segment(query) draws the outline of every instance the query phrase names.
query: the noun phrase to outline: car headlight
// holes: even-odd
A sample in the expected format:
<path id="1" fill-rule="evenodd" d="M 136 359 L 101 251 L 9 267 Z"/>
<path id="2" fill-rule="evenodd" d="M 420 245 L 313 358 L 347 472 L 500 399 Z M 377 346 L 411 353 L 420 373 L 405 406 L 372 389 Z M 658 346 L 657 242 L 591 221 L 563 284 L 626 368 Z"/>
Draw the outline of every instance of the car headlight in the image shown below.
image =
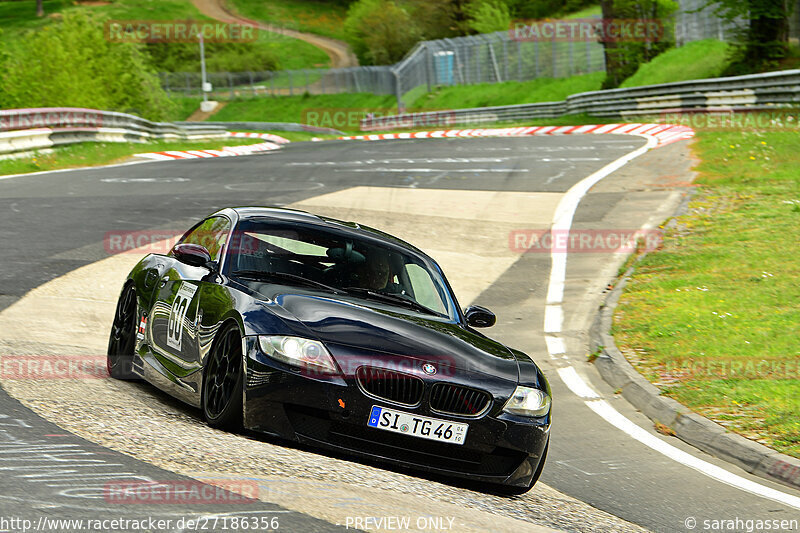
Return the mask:
<path id="1" fill-rule="evenodd" d="M 272 358 L 290 365 L 323 373 L 338 373 L 335 362 L 323 344 L 317 341 L 294 336 L 259 336 L 259 343 L 262 351 Z"/>
<path id="2" fill-rule="evenodd" d="M 549 412 L 551 404 L 551 398 L 545 391 L 534 388 L 522 386 L 517 386 L 512 396 L 506 403 L 503 410 L 511 414 L 529 417 L 540 417 L 544 416 Z"/>

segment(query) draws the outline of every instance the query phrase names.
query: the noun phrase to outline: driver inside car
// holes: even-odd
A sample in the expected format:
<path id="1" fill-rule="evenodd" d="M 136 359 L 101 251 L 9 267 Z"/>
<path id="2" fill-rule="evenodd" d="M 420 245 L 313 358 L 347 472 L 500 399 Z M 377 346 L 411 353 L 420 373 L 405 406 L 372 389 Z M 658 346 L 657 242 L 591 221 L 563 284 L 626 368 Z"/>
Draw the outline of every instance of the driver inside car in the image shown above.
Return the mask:
<path id="1" fill-rule="evenodd" d="M 392 282 L 390 254 L 387 250 L 377 248 L 367 251 L 364 262 L 355 267 L 355 272 L 359 286 L 372 291 L 384 292 L 402 294 L 405 292 L 402 286 Z"/>

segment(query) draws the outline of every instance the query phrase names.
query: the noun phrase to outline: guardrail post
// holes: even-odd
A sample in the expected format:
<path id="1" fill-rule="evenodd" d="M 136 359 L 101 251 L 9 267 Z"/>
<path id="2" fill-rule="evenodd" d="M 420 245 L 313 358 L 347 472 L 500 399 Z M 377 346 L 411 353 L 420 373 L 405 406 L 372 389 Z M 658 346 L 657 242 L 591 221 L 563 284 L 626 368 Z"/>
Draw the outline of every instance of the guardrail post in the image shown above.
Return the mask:
<path id="1" fill-rule="evenodd" d="M 569 52 L 570 69 L 567 75 L 571 76 L 575 74 L 574 48 L 574 40 L 570 39 L 568 48 Z"/>
<path id="2" fill-rule="evenodd" d="M 432 92 L 431 75 L 432 62 L 431 55 L 431 51 L 429 46 L 425 45 L 425 72 L 427 88 L 428 93 Z"/>
<path id="3" fill-rule="evenodd" d="M 509 61 L 508 48 L 508 40 L 504 39 L 502 40 L 503 46 L 503 52 L 504 74 L 504 78 L 507 82 L 509 79 L 509 64 L 508 66 Z"/>
<path id="4" fill-rule="evenodd" d="M 257 95 L 257 90 L 255 86 L 254 78 L 253 73 L 252 71 L 248 71 L 251 89 L 254 97 L 258 96 Z"/>
<path id="5" fill-rule="evenodd" d="M 226 74 L 228 75 L 228 79 L 230 92 L 230 97 L 231 99 L 235 98 L 235 94 L 234 87 L 233 78 L 232 74 L 229 72 Z"/>
<path id="6" fill-rule="evenodd" d="M 308 71 L 309 70 L 305 69 L 303 71 L 305 75 L 305 79 L 306 91 L 308 93 L 310 93 L 309 84 L 309 76 Z"/>
<path id="7" fill-rule="evenodd" d="M 291 70 L 287 70 L 287 74 L 289 87 L 289 95 L 292 96 L 293 92 L 292 71 Z"/>

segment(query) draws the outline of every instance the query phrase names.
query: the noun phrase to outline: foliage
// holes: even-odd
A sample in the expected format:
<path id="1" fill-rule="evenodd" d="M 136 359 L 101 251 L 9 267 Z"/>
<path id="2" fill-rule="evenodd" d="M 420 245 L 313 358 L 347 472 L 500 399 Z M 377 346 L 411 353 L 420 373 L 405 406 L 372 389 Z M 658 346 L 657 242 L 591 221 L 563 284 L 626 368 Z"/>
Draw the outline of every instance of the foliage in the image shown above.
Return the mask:
<path id="1" fill-rule="evenodd" d="M 354 52 L 363 64 L 390 64 L 399 61 L 412 46 L 422 38 L 421 32 L 409 11 L 393 0 L 358 0 L 349 10 L 345 25 L 345 32 Z"/>
<path id="2" fill-rule="evenodd" d="M 246 71 L 253 71 L 276 70 L 280 67 L 278 59 L 272 49 L 260 46 L 253 42 L 222 43 L 218 42 L 206 42 L 205 47 L 206 64 L 208 72 L 231 71 L 235 72 Z M 152 58 L 154 66 L 160 71 L 175 72 L 200 72 L 199 47 L 198 43 L 160 42 L 147 44 L 146 49 Z"/>
<path id="3" fill-rule="evenodd" d="M 687 43 L 683 46 L 670 49 L 656 57 L 649 62 L 640 65 L 635 74 L 624 81 L 620 87 L 631 87 L 675 82 L 689 80 L 713 78 L 722 76 L 730 62 L 729 56 L 730 44 L 712 39 Z"/>
<path id="4" fill-rule="evenodd" d="M 628 39 L 608 40 L 604 42 L 607 75 L 603 85 L 603 89 L 617 88 L 627 78 L 634 74 L 642 63 L 646 63 L 674 45 L 674 35 L 671 16 L 679 7 L 674 0 L 602 0 L 603 20 L 641 21 L 646 23 L 650 21 L 658 21 L 663 29 L 662 35 L 647 34 L 641 39 L 630 38 Z"/>
<path id="5" fill-rule="evenodd" d="M 507 30 L 511 25 L 511 13 L 508 5 L 500 0 L 484 0 L 472 4 L 468 11 L 470 18 L 469 22 L 470 28 L 478 33 L 489 33 Z"/>
<path id="6" fill-rule="evenodd" d="M 712 0 L 707 0 L 706 7 L 714 8 L 714 13 L 733 24 L 743 20 L 747 21 L 745 27 L 736 33 L 735 44 L 731 54 L 733 61 L 726 74 L 741 74 L 775 69 L 780 59 L 786 57 L 788 50 L 789 18 L 792 14 L 794 3 L 782 0 Z"/>
<path id="7" fill-rule="evenodd" d="M 10 44 L 0 41 L 0 70 L 3 74 L 0 80 L 0 108 L 75 106 L 129 112 L 155 120 L 160 120 L 171 112 L 172 103 L 160 86 L 158 77 L 143 47 L 133 43 L 111 43 L 105 38 L 102 21 L 81 12 L 64 14 L 62 21 L 47 26 Z"/>

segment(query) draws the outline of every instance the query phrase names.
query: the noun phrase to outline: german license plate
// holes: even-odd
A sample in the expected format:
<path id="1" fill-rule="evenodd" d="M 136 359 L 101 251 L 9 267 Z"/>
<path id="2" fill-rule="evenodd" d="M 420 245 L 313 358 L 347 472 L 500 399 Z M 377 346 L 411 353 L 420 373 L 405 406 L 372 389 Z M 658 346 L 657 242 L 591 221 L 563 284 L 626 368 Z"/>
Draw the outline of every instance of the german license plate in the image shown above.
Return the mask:
<path id="1" fill-rule="evenodd" d="M 378 406 L 373 406 L 367 423 L 369 427 L 431 440 L 461 445 L 464 443 L 468 428 L 468 424 L 448 421 L 415 415 Z"/>

